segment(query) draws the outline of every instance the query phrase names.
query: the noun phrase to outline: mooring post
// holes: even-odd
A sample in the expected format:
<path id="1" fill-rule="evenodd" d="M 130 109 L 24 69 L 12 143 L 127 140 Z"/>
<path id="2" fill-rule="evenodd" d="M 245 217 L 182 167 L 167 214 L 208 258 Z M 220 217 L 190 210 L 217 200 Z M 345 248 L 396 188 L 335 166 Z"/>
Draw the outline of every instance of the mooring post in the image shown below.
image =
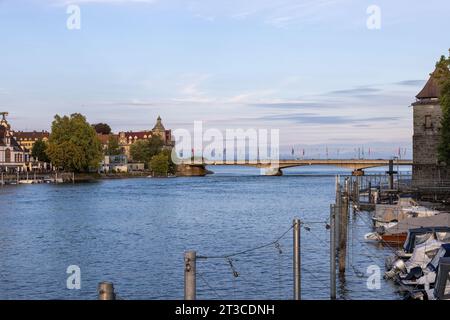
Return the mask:
<path id="1" fill-rule="evenodd" d="M 348 217 L 349 201 L 349 181 L 347 178 L 344 185 L 344 191 L 341 202 L 340 218 L 339 221 L 340 225 L 339 244 L 339 273 L 345 273 L 346 265 L 346 260 L 347 238 Z"/>
<path id="2" fill-rule="evenodd" d="M 196 300 L 196 251 L 186 251 L 184 257 L 185 266 L 184 279 L 184 300 Z"/>
<path id="3" fill-rule="evenodd" d="M 4 174 L 5 173 L 1 172 L 1 184 L 3 187 L 4 183 Z"/>
<path id="4" fill-rule="evenodd" d="M 336 255 L 335 234 L 335 217 L 336 209 L 335 205 L 330 205 L 330 297 L 332 300 L 336 299 Z"/>
<path id="5" fill-rule="evenodd" d="M 369 181 L 368 186 L 368 202 L 370 203 L 374 202 L 372 200 L 372 190 L 371 181 Z"/>
<path id="6" fill-rule="evenodd" d="M 18 170 L 17 173 L 17 179 L 16 177 L 17 181 L 17 184 L 19 184 L 20 180 L 20 174 Z"/>
<path id="7" fill-rule="evenodd" d="M 98 300 L 116 300 L 116 295 L 114 290 L 114 286 L 112 282 L 100 282 L 98 285 Z"/>
<path id="8" fill-rule="evenodd" d="M 335 207 L 339 209 L 341 206 L 341 188 L 339 180 L 340 178 L 338 174 L 336 177 L 336 192 Z M 340 229 L 339 223 L 340 219 L 340 215 L 336 215 L 335 220 L 335 225 L 336 223 L 335 230 L 335 237 L 336 241 L 339 241 L 339 227 Z"/>
<path id="9" fill-rule="evenodd" d="M 72 176 L 72 183 L 75 184 L 75 174 L 73 171 Z"/>
<path id="10" fill-rule="evenodd" d="M 300 242 L 301 240 L 300 235 L 301 223 L 299 219 L 294 219 L 293 224 L 293 264 L 294 286 L 294 300 L 301 300 L 301 269 Z"/>

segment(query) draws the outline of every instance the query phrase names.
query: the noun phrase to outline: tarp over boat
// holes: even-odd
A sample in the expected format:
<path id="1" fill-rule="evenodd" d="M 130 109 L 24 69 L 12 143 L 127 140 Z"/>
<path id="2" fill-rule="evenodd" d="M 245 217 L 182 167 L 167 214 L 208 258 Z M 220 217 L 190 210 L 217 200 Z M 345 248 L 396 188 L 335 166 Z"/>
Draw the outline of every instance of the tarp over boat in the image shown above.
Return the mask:
<path id="1" fill-rule="evenodd" d="M 424 227 L 450 227 L 450 213 L 443 213 L 428 217 L 415 217 L 407 218 L 399 222 L 395 225 L 384 229 L 384 234 L 391 235 L 396 234 L 407 233 L 409 229 L 412 229 Z"/>
<path id="2" fill-rule="evenodd" d="M 401 202 L 395 205 L 379 204 L 376 205 L 375 213 L 373 217 L 373 221 L 380 223 L 387 223 L 395 221 L 401 221 L 410 217 L 426 217 L 435 215 L 440 213 L 439 211 L 430 209 L 426 207 L 416 205 L 412 200 L 409 204 L 405 201 Z"/>

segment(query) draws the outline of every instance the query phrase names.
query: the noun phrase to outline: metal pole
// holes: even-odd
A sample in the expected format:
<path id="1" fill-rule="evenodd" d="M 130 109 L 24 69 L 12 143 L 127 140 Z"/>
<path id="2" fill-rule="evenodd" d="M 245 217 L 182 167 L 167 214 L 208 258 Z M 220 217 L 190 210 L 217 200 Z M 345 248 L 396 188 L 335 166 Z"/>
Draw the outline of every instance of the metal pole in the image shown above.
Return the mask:
<path id="1" fill-rule="evenodd" d="M 301 300 L 301 266 L 300 243 L 300 229 L 301 225 L 299 219 L 294 219 L 293 224 L 293 264 L 294 286 L 294 300 Z"/>
<path id="2" fill-rule="evenodd" d="M 184 300 L 196 300 L 196 251 L 186 251 L 184 257 L 185 266 L 184 279 L 185 283 L 184 284 Z"/>
<path id="3" fill-rule="evenodd" d="M 116 300 L 116 295 L 114 291 L 114 287 L 113 283 L 109 282 L 100 282 L 98 285 L 98 300 Z"/>
<path id="4" fill-rule="evenodd" d="M 330 208 L 330 297 L 332 300 L 336 299 L 336 255 L 335 234 L 335 217 L 336 209 L 335 205 L 331 205 Z"/>
<path id="5" fill-rule="evenodd" d="M 340 223 L 339 246 L 339 273 L 345 273 L 346 266 L 347 236 L 347 232 L 349 201 L 349 182 L 346 178 L 345 183 L 344 192 L 341 203 L 340 217 L 339 221 Z"/>

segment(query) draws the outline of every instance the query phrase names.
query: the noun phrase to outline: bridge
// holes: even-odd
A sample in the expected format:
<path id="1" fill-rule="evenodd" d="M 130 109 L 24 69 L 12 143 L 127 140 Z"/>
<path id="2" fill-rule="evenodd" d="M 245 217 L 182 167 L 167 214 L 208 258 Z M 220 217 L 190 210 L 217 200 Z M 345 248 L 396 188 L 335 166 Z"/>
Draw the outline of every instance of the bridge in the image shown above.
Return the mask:
<path id="1" fill-rule="evenodd" d="M 277 162 L 260 160 L 256 161 L 246 160 L 224 161 L 213 161 L 209 160 L 203 161 L 201 159 L 197 159 L 197 161 L 185 161 L 181 163 L 185 170 L 197 171 L 200 176 L 203 169 L 205 174 L 207 173 L 206 166 L 250 166 L 265 169 L 265 175 L 282 175 L 281 169 L 295 167 L 319 165 L 320 166 L 330 166 L 351 169 L 355 175 L 364 175 L 364 169 L 379 167 L 389 166 L 390 162 L 395 166 L 411 166 L 414 162 L 411 160 L 362 159 L 306 159 L 278 160 Z"/>

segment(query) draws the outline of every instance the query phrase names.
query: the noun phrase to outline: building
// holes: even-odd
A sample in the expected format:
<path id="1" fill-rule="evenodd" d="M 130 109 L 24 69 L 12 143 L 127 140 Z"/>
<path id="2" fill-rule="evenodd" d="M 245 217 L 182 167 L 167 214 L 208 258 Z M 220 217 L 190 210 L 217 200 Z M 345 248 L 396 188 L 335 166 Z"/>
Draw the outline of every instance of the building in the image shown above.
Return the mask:
<path id="1" fill-rule="evenodd" d="M 412 104 L 413 110 L 413 125 L 414 129 L 413 138 L 413 184 L 417 185 L 430 184 L 444 180 L 450 180 L 448 169 L 440 164 L 438 160 L 438 147 L 440 140 L 440 135 L 441 121 L 443 113 L 439 102 L 440 96 L 440 89 L 437 81 L 432 74 L 424 87 L 416 97 L 416 101 Z"/>
<path id="2" fill-rule="evenodd" d="M 173 145 L 171 130 L 166 130 L 163 124 L 160 116 L 158 116 L 157 121 L 155 125 L 152 130 L 142 131 L 136 131 L 120 132 L 118 135 L 119 145 L 122 149 L 123 153 L 130 159 L 130 148 L 133 143 L 140 140 L 149 139 L 154 136 L 157 136 L 161 138 L 163 142 L 165 147 L 172 147 Z"/>
<path id="3" fill-rule="evenodd" d="M 26 170 L 29 159 L 29 155 L 28 151 L 21 147 L 17 140 L 15 139 L 14 134 L 9 124 L 6 119 L 7 112 L 0 113 L 2 118 L 0 122 L 0 172 L 13 172 L 22 171 Z"/>
<path id="4" fill-rule="evenodd" d="M 28 151 L 32 152 L 31 151 L 36 141 L 41 140 L 47 142 L 50 136 L 49 132 L 45 131 L 37 131 L 29 132 L 19 131 L 15 131 L 13 134 L 16 140 L 19 144 L 22 147 Z"/>
<path id="5" fill-rule="evenodd" d="M 144 163 L 136 163 L 128 162 L 127 156 L 123 155 L 118 155 L 114 156 L 105 156 L 101 164 L 100 172 L 107 173 L 113 172 L 116 173 L 124 173 L 140 171 L 144 171 L 145 167 Z"/>

